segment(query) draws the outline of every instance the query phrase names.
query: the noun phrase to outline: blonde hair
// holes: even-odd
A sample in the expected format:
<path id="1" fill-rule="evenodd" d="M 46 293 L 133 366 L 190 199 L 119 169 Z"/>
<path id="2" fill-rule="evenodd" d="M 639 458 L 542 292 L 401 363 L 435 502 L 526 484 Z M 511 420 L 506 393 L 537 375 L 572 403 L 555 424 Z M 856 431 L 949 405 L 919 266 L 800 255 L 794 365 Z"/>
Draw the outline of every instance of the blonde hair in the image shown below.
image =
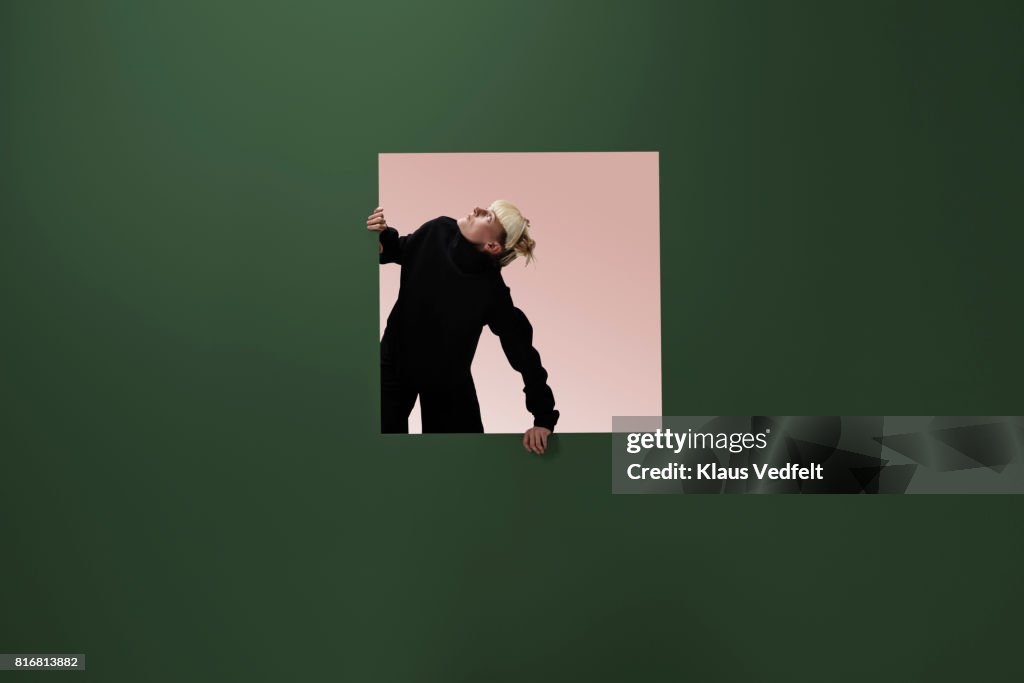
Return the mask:
<path id="1" fill-rule="evenodd" d="M 529 234 L 530 221 L 524 217 L 517 207 L 509 201 L 503 200 L 496 200 L 488 207 L 495 214 L 505 231 L 505 238 L 504 249 L 499 258 L 500 265 L 504 267 L 521 255 L 525 257 L 528 265 L 533 259 L 533 252 L 536 244 Z"/>

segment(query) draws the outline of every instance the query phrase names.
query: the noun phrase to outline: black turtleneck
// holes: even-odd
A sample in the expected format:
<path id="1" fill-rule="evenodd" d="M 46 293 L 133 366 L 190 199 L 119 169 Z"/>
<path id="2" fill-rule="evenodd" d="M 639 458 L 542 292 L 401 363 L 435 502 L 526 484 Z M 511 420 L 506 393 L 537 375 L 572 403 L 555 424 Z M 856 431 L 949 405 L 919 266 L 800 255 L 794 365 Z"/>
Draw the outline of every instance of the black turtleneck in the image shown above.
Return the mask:
<path id="1" fill-rule="evenodd" d="M 527 408 L 534 416 L 534 425 L 553 430 L 559 416 L 539 354 L 532 346 L 532 327 L 523 312 L 513 305 L 509 288 L 504 284 L 499 263 L 490 255 L 480 251 L 463 237 L 454 218 L 443 216 L 426 223 L 412 234 L 400 237 L 395 229 L 390 227 L 380 233 L 380 262 L 401 264 L 400 289 L 398 298 L 389 316 L 382 344 L 382 353 L 388 353 L 400 375 L 415 386 L 437 388 L 454 386 L 471 379 L 471 366 L 483 326 L 488 326 L 499 338 L 504 352 L 512 367 L 523 376 Z"/>

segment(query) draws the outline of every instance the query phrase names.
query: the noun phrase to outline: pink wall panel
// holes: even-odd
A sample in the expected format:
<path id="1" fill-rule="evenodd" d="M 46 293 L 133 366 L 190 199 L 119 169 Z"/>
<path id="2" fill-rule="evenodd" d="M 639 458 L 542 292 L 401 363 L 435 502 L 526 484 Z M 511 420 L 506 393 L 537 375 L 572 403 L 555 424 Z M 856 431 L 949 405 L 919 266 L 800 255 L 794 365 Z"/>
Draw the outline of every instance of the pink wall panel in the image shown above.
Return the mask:
<path id="1" fill-rule="evenodd" d="M 537 243 L 534 263 L 527 267 L 520 258 L 502 271 L 517 306 L 523 310 L 535 328 L 534 343 L 545 365 L 561 416 L 557 432 L 610 432 L 612 415 L 661 415 L 661 380 L 658 153 L 632 153 L 524 153 L 380 154 L 379 159 L 379 202 L 389 223 L 405 235 L 439 214 L 457 218 L 498 198 L 514 202 L 531 222 L 531 234 Z M 523 432 L 533 424 L 525 408 L 521 377 L 509 367 L 496 337 L 485 327 L 473 367 L 486 432 Z M 400 267 L 390 264 L 380 267 L 380 333 L 398 293 Z M 420 432 L 418 404 L 410 419 L 410 432 Z"/>

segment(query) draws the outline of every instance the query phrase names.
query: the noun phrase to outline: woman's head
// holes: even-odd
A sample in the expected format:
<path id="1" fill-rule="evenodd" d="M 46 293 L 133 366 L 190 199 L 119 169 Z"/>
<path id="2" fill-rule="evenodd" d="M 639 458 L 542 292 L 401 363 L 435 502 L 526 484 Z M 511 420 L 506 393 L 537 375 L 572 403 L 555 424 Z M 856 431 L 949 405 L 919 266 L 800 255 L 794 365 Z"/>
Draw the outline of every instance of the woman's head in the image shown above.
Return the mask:
<path id="1" fill-rule="evenodd" d="M 517 256 L 523 255 L 528 263 L 532 260 L 535 243 L 529 234 L 529 222 L 514 204 L 505 200 L 495 200 L 486 210 L 478 207 L 464 217 L 458 220 L 459 227 L 464 237 L 482 251 L 497 258 L 501 266 L 509 265 Z"/>

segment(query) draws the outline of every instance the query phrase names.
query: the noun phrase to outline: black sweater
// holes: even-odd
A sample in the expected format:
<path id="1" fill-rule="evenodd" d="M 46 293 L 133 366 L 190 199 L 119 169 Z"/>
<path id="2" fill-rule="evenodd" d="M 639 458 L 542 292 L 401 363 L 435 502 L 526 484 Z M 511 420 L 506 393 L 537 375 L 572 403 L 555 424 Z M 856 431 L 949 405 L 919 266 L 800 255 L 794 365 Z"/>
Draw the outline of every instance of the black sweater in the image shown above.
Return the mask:
<path id="1" fill-rule="evenodd" d="M 478 250 L 463 237 L 454 218 L 443 216 L 427 222 L 412 234 L 399 237 L 397 230 L 389 227 L 380 233 L 380 263 L 399 263 L 401 267 L 399 296 L 388 318 L 382 345 L 402 376 L 416 386 L 437 388 L 454 387 L 471 380 L 471 367 L 482 329 L 486 325 L 499 337 L 503 351 L 512 367 L 523 376 L 527 410 L 534 415 L 534 425 L 553 430 L 559 416 L 538 352 L 532 346 L 532 327 L 523 312 L 514 306 L 499 265 L 493 257 Z"/>

